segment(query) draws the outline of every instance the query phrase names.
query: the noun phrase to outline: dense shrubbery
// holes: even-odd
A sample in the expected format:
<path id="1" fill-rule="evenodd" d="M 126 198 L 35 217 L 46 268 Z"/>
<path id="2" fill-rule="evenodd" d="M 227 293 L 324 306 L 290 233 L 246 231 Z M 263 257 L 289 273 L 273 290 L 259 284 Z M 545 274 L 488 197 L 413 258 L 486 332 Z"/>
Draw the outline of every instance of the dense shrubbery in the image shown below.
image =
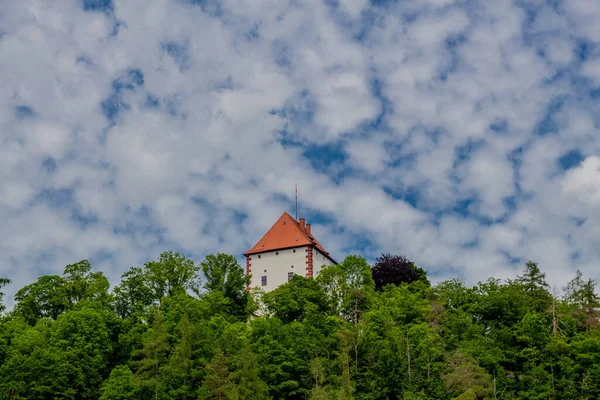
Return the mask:
<path id="1" fill-rule="evenodd" d="M 248 296 L 243 270 L 231 255 L 210 255 L 199 265 L 176 253 L 166 252 L 156 261 L 129 270 L 111 293 L 107 279 L 84 261 L 66 267 L 63 276 L 45 276 L 17 292 L 15 308 L 3 316 L 0 323 L 0 398 L 30 399 L 430 399 L 600 399 L 600 330 L 598 326 L 598 301 L 594 281 L 584 280 L 579 272 L 565 288 L 563 297 L 551 292 L 537 264 L 528 262 L 522 275 L 511 281 L 489 280 L 471 288 L 454 279 L 431 287 L 423 271 L 404 258 L 385 255 L 379 259 L 374 273 L 363 258 L 349 255 L 341 264 L 326 268 L 315 281 L 298 276 L 271 293 Z M 0 287 L 8 282 L 0 278 Z"/>

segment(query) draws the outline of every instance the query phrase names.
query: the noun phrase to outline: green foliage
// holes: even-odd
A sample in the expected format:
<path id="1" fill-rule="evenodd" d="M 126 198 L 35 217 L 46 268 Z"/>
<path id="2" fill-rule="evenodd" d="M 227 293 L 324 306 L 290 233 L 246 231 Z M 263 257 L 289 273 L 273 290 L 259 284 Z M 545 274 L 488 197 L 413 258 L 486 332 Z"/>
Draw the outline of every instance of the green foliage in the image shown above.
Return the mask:
<path id="1" fill-rule="evenodd" d="M 147 275 L 144 269 L 136 267 L 132 267 L 131 269 L 122 275 L 121 282 L 114 290 L 114 305 L 115 311 L 121 318 L 126 318 L 134 314 L 142 312 L 155 301 L 152 290 L 149 285 Z"/>
<path id="2" fill-rule="evenodd" d="M 144 265 L 144 271 L 146 275 L 147 283 L 153 295 L 153 299 L 158 302 L 165 296 L 173 296 L 177 290 L 197 290 L 197 283 L 199 276 L 199 267 L 190 259 L 178 253 L 167 251 L 160 254 L 158 261 L 153 261 L 149 262 Z"/>
<path id="3" fill-rule="evenodd" d="M 12 281 L 6 278 L 0 278 L 0 289 L 10 283 Z M 0 313 L 2 313 L 5 309 L 5 307 L 2 302 L 4 296 L 4 292 L 0 292 Z"/>
<path id="4" fill-rule="evenodd" d="M 88 303 L 101 308 L 108 309 L 111 301 L 108 293 L 109 283 L 105 276 L 100 272 L 91 272 L 91 266 L 88 261 L 84 260 L 77 263 L 66 266 L 62 277 L 57 275 L 49 275 L 40 277 L 36 282 L 26 286 L 18 291 L 14 297 L 17 303 L 13 314 L 22 317 L 33 326 L 39 318 L 49 318 L 54 319 L 67 310 L 83 307 Z"/>
<path id="5" fill-rule="evenodd" d="M 47 275 L 39 278 L 36 282 L 26 286 L 18 291 L 14 297 L 16 304 L 14 314 L 22 317 L 33 326 L 38 318 L 50 318 L 55 319 L 69 307 L 69 300 L 65 286 L 65 281 L 62 277 L 55 275 Z"/>
<path id="6" fill-rule="evenodd" d="M 454 395 L 453 399 L 460 400 L 475 400 L 488 398 L 492 391 L 492 378 L 477 363 L 473 358 L 463 354 L 458 350 L 447 356 L 448 372 L 443 375 L 443 379 L 449 392 Z"/>
<path id="7" fill-rule="evenodd" d="M 249 295 L 246 289 L 249 279 L 246 275 L 244 270 L 233 256 L 221 253 L 214 255 L 208 255 L 201 264 L 202 271 L 205 278 L 204 288 L 210 292 L 220 292 L 229 303 L 229 313 L 242 317 L 246 316 Z"/>
<path id="8" fill-rule="evenodd" d="M 135 400 L 135 388 L 133 380 L 133 374 L 128 366 L 121 366 L 116 367 L 112 370 L 108 379 L 102 384 L 100 400 Z"/>
<path id="9" fill-rule="evenodd" d="M 600 399 L 600 330 L 598 324 L 600 302 L 593 279 L 584 279 L 580 272 L 566 285 L 564 297 L 549 293 L 543 271 L 531 261 L 515 280 L 489 279 L 469 288 L 460 280 L 444 281 L 432 287 L 423 279 L 383 286 L 376 292 L 369 265 L 361 256 L 348 256 L 342 263 L 324 268 L 315 280 L 297 276 L 270 293 L 248 295 L 243 270 L 232 256 L 221 254 L 208 256 L 200 266 L 176 253 L 166 252 L 157 261 L 129 269 L 110 295 L 107 279 L 84 261 L 66 266 L 63 275 L 43 276 L 17 292 L 15 310 L 0 317 L 0 398 L 23 399 L 94 399 L 167 400 L 202 399 L 254 400 L 271 399 L 381 400 L 386 399 Z M 249 303 L 261 305 L 258 314 L 248 318 Z M 202 294 L 198 290 L 200 267 L 204 276 Z"/>
<path id="10" fill-rule="evenodd" d="M 288 323 L 301 320 L 311 313 L 322 313 L 327 311 L 329 307 L 325 293 L 317 283 L 312 279 L 294 275 L 292 279 L 285 284 L 270 292 L 265 294 L 263 300 L 269 312 L 281 319 L 284 323 Z"/>
<path id="11" fill-rule="evenodd" d="M 350 255 L 343 260 L 340 264 L 328 266 L 322 270 L 317 278 L 317 282 L 321 285 L 323 291 L 327 294 L 332 312 L 346 319 L 357 323 L 361 314 L 365 311 L 374 292 L 375 286 L 372 275 L 371 268 L 364 258 L 356 255 Z"/>

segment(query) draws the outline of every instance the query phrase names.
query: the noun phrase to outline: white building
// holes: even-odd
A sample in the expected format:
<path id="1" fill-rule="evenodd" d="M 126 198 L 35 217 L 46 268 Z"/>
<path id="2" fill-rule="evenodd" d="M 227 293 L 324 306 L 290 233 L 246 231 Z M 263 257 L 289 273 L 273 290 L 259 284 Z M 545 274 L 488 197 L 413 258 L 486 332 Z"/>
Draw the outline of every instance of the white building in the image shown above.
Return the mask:
<path id="1" fill-rule="evenodd" d="M 306 224 L 304 217 L 297 221 L 286 212 L 278 220 L 263 237 L 258 243 L 245 253 L 246 259 L 246 274 L 251 276 L 251 281 L 248 288 L 259 287 L 266 292 L 270 291 L 287 282 L 296 274 L 312 278 L 318 275 L 323 266 L 336 264 L 336 262 L 311 233 L 311 224 Z"/>

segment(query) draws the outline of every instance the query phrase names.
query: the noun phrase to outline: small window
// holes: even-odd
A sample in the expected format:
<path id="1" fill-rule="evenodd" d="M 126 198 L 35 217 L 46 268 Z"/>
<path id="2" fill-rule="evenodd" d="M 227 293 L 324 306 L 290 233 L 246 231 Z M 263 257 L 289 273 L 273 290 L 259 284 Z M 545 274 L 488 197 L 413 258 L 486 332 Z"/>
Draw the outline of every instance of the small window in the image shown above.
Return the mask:
<path id="1" fill-rule="evenodd" d="M 278 251 L 274 254 L 279 255 L 279 252 Z"/>
<path id="2" fill-rule="evenodd" d="M 292 264 L 291 266 L 292 270 L 294 267 Z"/>
<path id="3" fill-rule="evenodd" d="M 266 286 L 267 284 L 267 276 L 262 276 L 261 279 L 261 284 L 262 286 Z"/>
<path id="4" fill-rule="evenodd" d="M 265 268 L 264 272 L 266 273 L 267 271 Z"/>
<path id="5" fill-rule="evenodd" d="M 288 281 L 292 279 L 294 275 L 294 273 L 292 272 L 288 272 Z"/>
<path id="6" fill-rule="evenodd" d="M 259 260 L 261 257 L 261 255 L 258 255 Z"/>
<path id="7" fill-rule="evenodd" d="M 297 252 L 296 251 L 296 249 L 293 249 L 293 253 Z"/>

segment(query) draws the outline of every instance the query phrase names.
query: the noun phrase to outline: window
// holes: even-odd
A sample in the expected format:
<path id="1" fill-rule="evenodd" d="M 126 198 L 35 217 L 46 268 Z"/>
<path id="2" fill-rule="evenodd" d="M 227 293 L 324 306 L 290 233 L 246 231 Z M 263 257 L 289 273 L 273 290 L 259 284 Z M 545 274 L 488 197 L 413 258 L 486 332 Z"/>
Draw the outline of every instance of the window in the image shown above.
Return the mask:
<path id="1" fill-rule="evenodd" d="M 261 255 L 258 255 L 259 260 L 261 257 Z"/>
<path id="2" fill-rule="evenodd" d="M 288 281 L 292 279 L 294 275 L 294 273 L 292 272 L 288 272 Z"/>
<path id="3" fill-rule="evenodd" d="M 261 284 L 262 286 L 266 286 L 267 284 L 267 276 L 262 276 L 261 279 Z"/>
<path id="4" fill-rule="evenodd" d="M 296 251 L 296 249 L 293 249 L 293 253 L 297 252 Z"/>
<path id="5" fill-rule="evenodd" d="M 278 251 L 274 254 L 279 255 L 279 252 Z"/>
<path id="6" fill-rule="evenodd" d="M 292 264 L 291 266 L 292 270 L 294 267 Z"/>

